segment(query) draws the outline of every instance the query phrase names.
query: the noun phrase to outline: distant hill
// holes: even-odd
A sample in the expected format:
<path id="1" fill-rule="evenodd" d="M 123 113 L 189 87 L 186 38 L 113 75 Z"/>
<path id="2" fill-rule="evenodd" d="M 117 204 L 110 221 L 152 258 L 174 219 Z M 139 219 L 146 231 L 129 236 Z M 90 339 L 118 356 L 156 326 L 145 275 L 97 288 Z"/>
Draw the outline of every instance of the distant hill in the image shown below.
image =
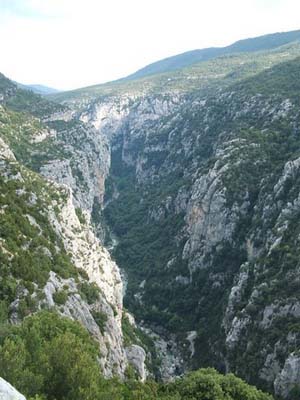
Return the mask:
<path id="1" fill-rule="evenodd" d="M 50 99 L 56 102 L 63 102 L 67 104 L 81 108 L 86 106 L 86 101 L 90 102 L 101 97 L 125 95 L 136 95 L 172 93 L 189 93 L 201 90 L 210 90 L 214 87 L 227 86 L 236 81 L 245 79 L 258 74 L 258 73 L 277 64 L 299 57 L 300 53 L 300 40 L 291 42 L 279 47 L 263 51 L 251 52 L 243 52 L 225 55 L 208 60 L 196 63 L 186 67 L 172 71 L 151 75 L 136 79 L 124 79 L 65 92 L 54 93 L 47 96 Z"/>
<path id="2" fill-rule="evenodd" d="M 258 37 L 238 41 L 227 47 L 213 48 L 199 49 L 186 52 L 181 54 L 166 58 L 150 64 L 123 79 L 127 80 L 131 80 L 147 76 L 176 70 L 202 61 L 206 61 L 217 57 L 236 53 L 251 52 L 273 49 L 294 41 L 300 40 L 300 30 L 298 30 L 289 32 L 270 34 Z"/>
<path id="3" fill-rule="evenodd" d="M 44 95 L 52 94 L 60 92 L 59 90 L 43 85 L 37 84 L 33 84 L 27 85 L 16 82 L 15 82 L 19 88 L 24 89 L 30 90 L 37 94 Z"/>

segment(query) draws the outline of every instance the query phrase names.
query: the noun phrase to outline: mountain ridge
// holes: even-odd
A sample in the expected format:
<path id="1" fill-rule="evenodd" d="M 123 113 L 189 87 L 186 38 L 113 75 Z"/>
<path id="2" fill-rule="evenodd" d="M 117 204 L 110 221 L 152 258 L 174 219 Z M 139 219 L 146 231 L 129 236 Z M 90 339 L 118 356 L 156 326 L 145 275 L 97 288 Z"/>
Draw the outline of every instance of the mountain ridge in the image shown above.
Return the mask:
<path id="1" fill-rule="evenodd" d="M 81 98 L 83 102 L 89 102 L 102 96 L 111 96 L 122 93 L 126 94 L 133 93 L 137 96 L 148 93 L 187 93 L 200 90 L 209 83 L 213 85 L 219 84 L 223 85 L 226 80 L 226 74 L 229 81 L 232 74 L 232 82 L 239 73 L 241 79 L 262 69 L 267 68 L 281 61 L 284 62 L 286 58 L 297 57 L 300 43 L 299 41 L 294 41 L 267 51 L 260 51 L 252 53 L 238 53 L 230 55 L 225 55 L 198 63 L 176 70 L 152 75 L 132 80 L 121 80 L 115 81 L 105 84 L 95 85 L 70 91 L 49 95 L 49 99 L 58 102 L 67 104 L 69 98 L 73 103 L 79 103 Z"/>
<path id="2" fill-rule="evenodd" d="M 223 47 L 215 47 L 193 50 L 172 56 L 155 62 L 148 65 L 122 79 L 129 80 L 151 75 L 170 71 L 182 68 L 199 62 L 204 61 L 224 55 L 245 52 L 253 52 L 261 50 L 265 50 L 275 48 L 296 40 L 300 40 L 300 30 L 294 30 L 296 31 L 284 32 L 279 32 L 241 40 L 237 41 L 230 45 Z"/>

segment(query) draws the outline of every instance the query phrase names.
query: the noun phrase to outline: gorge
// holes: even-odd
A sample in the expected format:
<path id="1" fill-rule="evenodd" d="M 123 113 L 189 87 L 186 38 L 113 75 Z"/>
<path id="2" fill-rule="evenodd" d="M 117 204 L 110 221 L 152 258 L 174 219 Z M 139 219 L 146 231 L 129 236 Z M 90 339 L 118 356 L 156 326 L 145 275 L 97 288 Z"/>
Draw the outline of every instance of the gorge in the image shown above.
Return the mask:
<path id="1" fill-rule="evenodd" d="M 233 373 L 253 385 L 284 399 L 298 399 L 300 380 L 299 224 L 300 140 L 300 31 L 253 39 L 201 61 L 197 57 L 188 65 L 160 69 L 106 84 L 42 97 L 18 87 L 4 76 L 0 75 L 0 157 L 1 179 L 0 222 L 1 292 L 1 322 L 18 325 L 46 308 L 81 324 L 99 345 L 101 355 L 98 359 L 104 376 L 124 378 L 132 373 L 142 381 L 151 378 L 169 380 L 188 371 L 211 367 L 223 373 Z M 0 334 L 3 347 L 5 332 Z"/>

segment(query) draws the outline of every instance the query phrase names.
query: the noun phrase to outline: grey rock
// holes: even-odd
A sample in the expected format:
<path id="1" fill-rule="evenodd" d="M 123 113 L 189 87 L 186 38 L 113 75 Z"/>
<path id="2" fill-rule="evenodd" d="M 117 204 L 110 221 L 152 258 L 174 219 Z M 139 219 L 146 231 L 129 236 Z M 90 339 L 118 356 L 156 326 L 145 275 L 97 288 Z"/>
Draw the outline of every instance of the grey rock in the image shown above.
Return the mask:
<path id="1" fill-rule="evenodd" d="M 276 395 L 282 396 L 283 398 L 287 398 L 290 392 L 295 386 L 299 386 L 300 378 L 300 356 L 292 352 L 286 360 L 283 368 L 280 373 L 277 377 L 274 382 L 274 387 Z"/>
<path id="2" fill-rule="evenodd" d="M 137 372 L 142 382 L 146 380 L 147 375 L 147 371 L 145 366 L 146 354 L 145 350 L 141 347 L 137 345 L 134 344 L 130 346 L 125 348 L 127 358 L 128 362 L 132 365 Z"/>
<path id="3" fill-rule="evenodd" d="M 0 377 L 0 400 L 26 400 L 26 398 L 21 394 L 11 385 L 6 381 Z"/>

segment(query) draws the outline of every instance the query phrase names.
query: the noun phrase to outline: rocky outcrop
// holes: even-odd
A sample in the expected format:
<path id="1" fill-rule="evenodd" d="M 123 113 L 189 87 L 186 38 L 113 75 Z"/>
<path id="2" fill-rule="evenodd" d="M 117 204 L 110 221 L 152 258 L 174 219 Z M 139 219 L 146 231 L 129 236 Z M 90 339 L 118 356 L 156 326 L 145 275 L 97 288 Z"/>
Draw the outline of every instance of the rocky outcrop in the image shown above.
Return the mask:
<path id="1" fill-rule="evenodd" d="M 109 253 L 101 245 L 99 241 L 91 230 L 87 220 L 85 224 L 81 224 L 76 214 L 75 208 L 72 199 L 72 193 L 70 189 L 66 187 L 65 191 L 67 198 L 64 202 L 60 204 L 60 211 L 58 216 L 53 209 L 49 214 L 50 221 L 58 235 L 62 238 L 66 251 L 72 255 L 72 260 L 75 266 L 83 270 L 88 274 L 90 282 L 95 282 L 100 290 L 99 302 L 93 306 L 93 311 L 99 311 L 105 314 L 107 318 L 105 333 L 101 334 L 99 328 L 95 322 L 86 304 L 76 295 L 69 297 L 64 309 L 64 314 L 72 318 L 80 320 L 86 327 L 100 342 L 100 346 L 104 356 L 102 360 L 103 367 L 107 374 L 116 373 L 122 376 L 126 368 L 127 361 L 123 345 L 123 336 L 121 327 L 122 309 L 123 311 L 122 298 L 122 283 L 119 270 L 116 265 L 111 259 Z M 52 277 L 45 288 L 48 293 L 51 288 L 57 290 L 65 284 L 64 282 L 59 283 Z"/>
<path id="2" fill-rule="evenodd" d="M 246 289 L 249 277 L 248 266 L 248 262 L 243 266 L 241 266 L 241 271 L 236 280 L 236 284 L 232 287 L 228 298 L 228 302 L 223 322 L 225 329 L 227 334 L 231 326 L 232 320 L 235 316 L 236 310 L 239 306 L 242 300 L 242 298 Z M 232 340 L 226 339 L 230 342 Z"/>
<path id="3" fill-rule="evenodd" d="M 133 344 L 132 345 L 128 347 L 127 346 L 125 350 L 126 352 L 126 356 L 128 361 L 133 367 L 136 371 L 142 382 L 146 380 L 147 375 L 147 371 L 145 366 L 146 354 L 145 350 L 141 347 L 137 345 Z"/>
<path id="4" fill-rule="evenodd" d="M 290 393 L 294 388 L 299 390 L 300 374 L 300 359 L 299 355 L 292 353 L 286 360 L 283 368 L 281 372 L 277 376 L 274 382 L 274 386 L 276 395 L 282 396 L 284 398 L 288 398 Z"/>
<path id="5" fill-rule="evenodd" d="M 146 128 L 148 124 L 154 121 L 158 121 L 161 117 L 169 115 L 180 105 L 181 97 L 176 95 L 156 96 L 144 96 L 131 93 L 126 95 L 109 97 L 103 100 L 102 99 L 96 100 L 85 108 L 79 116 L 82 121 L 92 124 L 98 131 L 102 135 L 108 138 L 110 141 L 118 135 L 124 135 L 125 139 L 127 135 L 143 137 Z M 126 145 L 123 152 L 123 157 L 126 157 Z"/>
<path id="6" fill-rule="evenodd" d="M 198 268 L 206 268 L 205 264 L 203 260 L 206 253 L 210 252 L 211 248 L 217 244 L 225 240 L 230 241 L 235 225 L 235 217 L 233 213 L 226 209 L 226 204 L 225 189 L 222 183 L 221 177 L 224 170 L 229 167 L 226 165 L 218 169 L 219 163 L 206 175 L 202 176 L 194 183 L 190 200 L 188 205 L 186 218 L 188 234 L 189 238 L 186 243 L 183 252 L 183 258 L 189 260 L 189 267 L 191 272 Z"/>
<path id="7" fill-rule="evenodd" d="M 114 373 L 123 378 L 127 364 L 127 360 L 123 345 L 123 337 L 121 329 L 119 317 L 116 313 L 117 308 L 113 306 L 107 300 L 103 292 L 100 293 L 98 298 L 90 304 L 83 298 L 80 289 L 81 282 L 77 283 L 72 279 L 61 279 L 55 273 L 51 272 L 50 277 L 44 289 L 45 296 L 45 300 L 41 301 L 40 307 L 57 308 L 59 313 L 71 319 L 79 321 L 91 334 L 98 343 L 101 350 L 101 354 L 100 363 L 105 376 L 112 376 Z M 56 294 L 67 289 L 67 298 L 65 303 L 61 305 L 56 305 L 55 298 Z M 103 325 L 99 326 L 96 321 L 97 312 L 106 316 Z M 120 311 L 120 304 L 118 309 Z"/>
<path id="8" fill-rule="evenodd" d="M 61 159 L 52 159 L 42 165 L 40 171 L 43 176 L 56 182 L 64 184 L 72 189 L 73 195 L 73 201 L 76 206 L 81 208 L 91 214 L 94 204 L 98 203 L 100 210 L 103 203 L 105 179 L 108 173 L 110 166 L 110 152 L 106 138 L 98 135 L 96 131 L 90 126 L 86 126 L 71 120 L 69 128 L 68 124 L 63 130 L 61 128 L 57 133 L 57 144 L 63 149 L 64 155 Z"/>
<path id="9" fill-rule="evenodd" d="M 89 223 L 89 216 L 86 214 L 86 223 L 80 223 L 73 201 L 72 191 L 67 187 L 64 188 L 66 199 L 63 203 L 59 204 L 60 210 L 58 216 L 54 209 L 49 213 L 50 220 L 56 231 L 63 240 L 66 251 L 70 253 L 73 261 L 77 268 L 80 268 L 86 271 L 91 281 L 97 284 L 110 304 L 115 307 L 119 320 L 122 314 L 122 283 L 120 273 L 116 264 L 112 261 L 108 252 L 100 243 L 91 229 Z M 53 207 L 58 206 L 54 202 Z"/>
<path id="10" fill-rule="evenodd" d="M 14 155 L 13 153 L 7 144 L 0 138 L 0 155 L 1 159 L 6 160 L 4 159 L 14 161 L 16 160 Z"/>
<path id="11" fill-rule="evenodd" d="M 36 304 L 35 311 L 45 308 L 55 309 L 61 314 L 69 318 L 79 321 L 91 334 L 98 343 L 101 353 L 100 363 L 105 376 L 117 375 L 123 378 L 127 366 L 131 359 L 137 369 L 137 373 L 141 372 L 143 380 L 145 376 L 144 364 L 145 358 L 145 351 L 139 346 L 135 346 L 135 353 L 141 357 L 127 357 L 124 344 L 121 322 L 123 310 L 123 287 L 119 269 L 99 240 L 95 235 L 90 224 L 90 215 L 88 211 L 79 211 L 75 206 L 72 190 L 69 186 L 42 180 L 43 189 L 41 193 L 29 193 L 29 213 L 25 216 L 32 227 L 42 236 L 44 227 L 40 226 L 36 219 L 36 214 L 31 214 L 31 208 L 42 203 L 42 211 L 53 228 L 56 236 L 62 243 L 64 250 L 71 256 L 71 260 L 74 266 L 84 273 L 87 277 L 69 278 L 63 278 L 51 270 L 48 280 L 41 293 L 38 285 L 34 283 L 30 293 L 25 287 L 19 287 L 17 297 L 9 306 L 11 323 L 19 323 L 21 318 L 19 310 L 24 298 L 31 297 L 31 302 Z M 27 192 L 28 180 L 35 179 L 40 179 L 32 173 L 19 165 L 13 153 L 3 140 L 0 141 L 1 175 L 8 182 L 18 179 L 22 188 L 17 191 L 19 195 L 25 196 Z M 89 301 L 80 287 L 95 284 L 98 291 L 96 296 Z M 52 255 L 51 251 L 45 246 L 39 250 L 51 259 Z M 59 250 L 52 234 L 53 245 Z M 26 248 L 30 247 L 30 242 L 26 244 Z M 57 300 L 61 294 L 61 300 Z M 6 251 L 4 246 L 2 251 Z"/>
<path id="12" fill-rule="evenodd" d="M 0 396 L 1 400 L 26 400 L 24 396 L 18 392 L 15 388 L 6 381 L 0 377 Z"/>

